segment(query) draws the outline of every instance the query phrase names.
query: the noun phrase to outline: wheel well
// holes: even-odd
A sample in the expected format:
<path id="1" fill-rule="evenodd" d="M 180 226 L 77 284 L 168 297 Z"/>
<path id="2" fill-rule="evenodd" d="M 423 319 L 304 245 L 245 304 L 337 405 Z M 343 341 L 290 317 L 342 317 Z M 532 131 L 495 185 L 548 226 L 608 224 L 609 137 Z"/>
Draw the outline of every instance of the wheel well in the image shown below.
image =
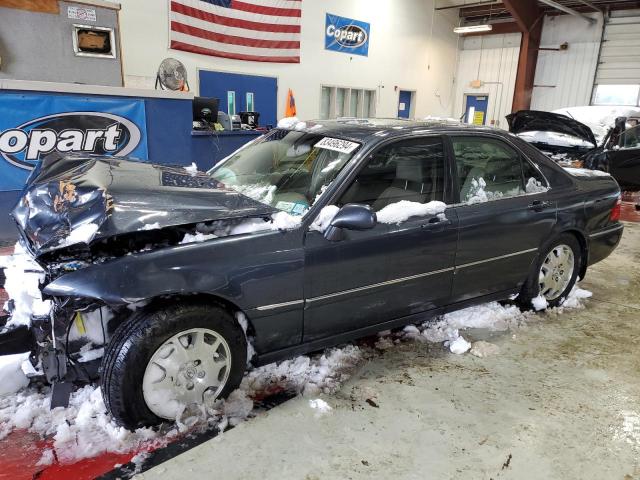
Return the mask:
<path id="1" fill-rule="evenodd" d="M 577 238 L 581 248 L 581 263 L 579 275 L 579 279 L 581 280 L 585 277 L 588 263 L 588 244 L 586 239 L 583 233 L 577 230 L 567 230 L 561 233 L 570 234 Z"/>
<path id="2" fill-rule="evenodd" d="M 250 318 L 246 313 L 246 312 L 233 303 L 226 299 L 215 295 L 203 293 L 198 293 L 196 294 L 182 294 L 164 295 L 160 297 L 152 298 L 146 306 L 146 307 L 160 304 L 166 302 L 195 302 L 215 304 L 220 306 L 234 315 L 234 319 L 236 313 L 243 313 L 247 321 L 247 336 L 255 336 L 255 329 Z"/>

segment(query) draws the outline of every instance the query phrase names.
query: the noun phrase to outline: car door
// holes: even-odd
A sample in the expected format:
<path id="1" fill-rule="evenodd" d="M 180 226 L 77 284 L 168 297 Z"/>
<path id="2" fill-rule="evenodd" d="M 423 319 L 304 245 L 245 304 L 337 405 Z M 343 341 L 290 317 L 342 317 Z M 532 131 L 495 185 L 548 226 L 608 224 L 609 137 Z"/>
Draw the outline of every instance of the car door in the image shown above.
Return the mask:
<path id="1" fill-rule="evenodd" d="M 451 191 L 451 182 L 442 137 L 422 137 L 389 142 L 367 157 L 354 179 L 337 192 L 334 203 L 339 206 L 351 203 L 367 204 L 376 211 L 380 220 L 373 229 L 365 231 L 345 231 L 344 239 L 338 242 L 328 242 L 320 231 L 308 231 L 305 243 L 305 288 L 304 341 L 310 341 L 382 323 L 396 318 L 425 311 L 448 301 L 451 291 L 457 232 L 457 219 L 454 212 L 438 216 L 433 208 L 438 205 L 430 202 L 446 200 Z M 419 208 L 421 214 L 405 218 L 409 207 Z"/>
<path id="2" fill-rule="evenodd" d="M 607 152 L 609 164 L 609 172 L 623 187 L 640 187 L 640 125 L 623 132 L 620 136 L 618 147 Z"/>
<path id="3" fill-rule="evenodd" d="M 452 302 L 458 302 L 514 289 L 524 281 L 540 246 L 549 236 L 556 221 L 557 209 L 546 180 L 538 168 L 510 143 L 498 136 L 450 136 L 452 150 L 456 165 L 456 184 L 460 201 L 454 209 L 458 217 L 459 233 L 453 285 Z"/>

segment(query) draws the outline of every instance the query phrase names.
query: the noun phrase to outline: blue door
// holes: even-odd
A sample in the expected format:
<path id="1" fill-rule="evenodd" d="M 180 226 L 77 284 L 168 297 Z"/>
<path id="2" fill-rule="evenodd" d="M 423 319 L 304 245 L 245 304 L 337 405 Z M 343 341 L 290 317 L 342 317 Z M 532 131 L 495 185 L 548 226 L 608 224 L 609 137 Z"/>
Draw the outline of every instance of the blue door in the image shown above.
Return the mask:
<path id="1" fill-rule="evenodd" d="M 410 115 L 411 107 L 411 103 L 412 91 L 403 91 L 401 90 L 399 94 L 398 114 L 398 118 L 404 118 L 408 119 Z"/>
<path id="2" fill-rule="evenodd" d="M 220 98 L 220 110 L 231 114 L 237 114 L 242 111 L 255 111 L 260 114 L 259 125 L 264 126 L 277 124 L 277 78 L 272 77 L 248 75 L 203 70 L 199 70 L 199 94 L 202 96 Z M 229 113 L 229 108 L 235 110 Z"/>
<path id="3" fill-rule="evenodd" d="M 465 118 L 465 123 L 471 123 L 475 125 L 485 125 L 488 102 L 488 95 L 466 95 Z"/>

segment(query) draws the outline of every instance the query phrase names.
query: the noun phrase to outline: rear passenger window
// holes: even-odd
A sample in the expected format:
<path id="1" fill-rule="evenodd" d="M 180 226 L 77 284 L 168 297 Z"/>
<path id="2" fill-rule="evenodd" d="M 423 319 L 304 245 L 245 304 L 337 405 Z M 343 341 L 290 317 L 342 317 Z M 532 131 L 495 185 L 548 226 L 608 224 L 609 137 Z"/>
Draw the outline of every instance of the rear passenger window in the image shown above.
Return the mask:
<path id="1" fill-rule="evenodd" d="M 456 161 L 460 190 L 460 201 L 464 203 L 476 203 L 531 193 L 536 193 L 548 190 L 546 182 L 538 170 L 515 150 L 504 143 L 493 139 L 474 137 L 452 139 Z"/>
<path id="2" fill-rule="evenodd" d="M 442 202 L 444 198 L 445 160 L 442 139 L 438 137 L 404 140 L 391 144 L 372 154 L 367 162 L 354 181 L 338 202 L 339 206 L 349 203 L 357 203 L 366 204 L 378 211 L 389 205 L 403 200 L 421 203 L 437 200 Z"/>

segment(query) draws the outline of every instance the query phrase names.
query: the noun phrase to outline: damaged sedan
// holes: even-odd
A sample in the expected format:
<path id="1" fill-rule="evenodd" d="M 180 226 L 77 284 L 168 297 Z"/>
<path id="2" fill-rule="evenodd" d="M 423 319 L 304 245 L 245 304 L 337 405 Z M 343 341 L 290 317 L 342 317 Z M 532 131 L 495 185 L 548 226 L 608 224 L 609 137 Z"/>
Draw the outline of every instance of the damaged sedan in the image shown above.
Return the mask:
<path id="1" fill-rule="evenodd" d="M 186 408 L 224 398 L 239 385 L 248 364 L 259 365 L 331 346 L 387 329 L 427 320 L 441 314 L 487 301 L 514 298 L 524 309 L 541 302 L 551 307 L 561 305 L 588 266 L 605 258 L 616 248 L 624 229 L 619 221 L 620 190 L 613 178 L 566 171 L 521 139 L 493 129 L 438 123 L 370 120 L 366 122 L 301 123 L 272 130 L 206 172 L 105 157 L 69 157 L 45 160 L 33 174 L 13 214 L 22 237 L 6 276 L 13 312 L 0 340 L 6 354 L 30 344 L 33 376 L 53 384 L 53 405 L 63 405 L 74 383 L 99 379 L 106 407 L 119 424 L 132 428 L 173 419 Z"/>
<path id="2" fill-rule="evenodd" d="M 617 117 L 607 128 L 599 127 L 597 132 L 591 127 L 575 119 L 559 113 L 528 110 L 524 110 L 507 115 L 509 131 L 529 142 L 561 164 L 581 167 L 610 173 L 623 188 L 640 189 L 640 127 L 637 123 L 637 118 Z"/>

